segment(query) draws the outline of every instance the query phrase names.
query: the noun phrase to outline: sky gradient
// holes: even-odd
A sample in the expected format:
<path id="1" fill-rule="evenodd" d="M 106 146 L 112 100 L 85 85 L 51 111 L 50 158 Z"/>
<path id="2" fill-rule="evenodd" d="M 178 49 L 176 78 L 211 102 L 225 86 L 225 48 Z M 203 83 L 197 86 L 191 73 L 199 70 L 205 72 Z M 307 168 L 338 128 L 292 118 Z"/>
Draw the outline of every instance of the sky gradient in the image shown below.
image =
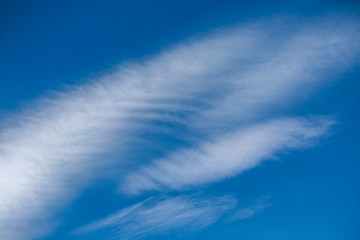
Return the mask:
<path id="1" fill-rule="evenodd" d="M 354 1 L 251 1 L 123 1 L 1 1 L 0 9 L 0 239 L 19 240 L 43 239 L 48 240 L 85 239 L 300 239 L 304 240 L 327 239 L 357 240 L 360 236 L 360 163 L 359 142 L 360 102 L 360 5 Z"/>

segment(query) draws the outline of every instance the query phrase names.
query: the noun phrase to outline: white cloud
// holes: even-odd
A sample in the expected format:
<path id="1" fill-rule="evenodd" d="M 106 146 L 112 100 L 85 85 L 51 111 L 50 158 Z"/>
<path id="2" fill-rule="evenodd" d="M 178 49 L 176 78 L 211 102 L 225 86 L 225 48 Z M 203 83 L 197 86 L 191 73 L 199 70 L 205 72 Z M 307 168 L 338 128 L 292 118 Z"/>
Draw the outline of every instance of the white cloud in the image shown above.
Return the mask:
<path id="1" fill-rule="evenodd" d="M 113 214 L 105 218 L 89 224 L 75 231 L 78 234 L 89 235 L 93 234 L 104 239 L 134 239 L 150 234 L 160 234 L 169 230 L 175 230 L 181 228 L 186 228 L 192 230 L 203 228 L 215 222 L 226 212 L 236 207 L 237 201 L 234 197 L 228 196 L 204 198 L 196 198 L 188 196 L 180 196 L 171 198 L 152 198 L 138 204 L 128 207 Z"/>
<path id="2" fill-rule="evenodd" d="M 194 149 L 183 149 L 172 154 L 164 159 L 156 160 L 150 165 L 144 167 L 136 173 L 132 173 L 127 177 L 122 186 L 124 191 L 133 194 L 138 194 L 144 191 L 151 190 L 164 190 L 173 189 L 180 190 L 190 186 L 197 186 L 235 176 L 248 169 L 256 166 L 264 160 L 274 158 L 276 154 L 284 150 L 302 148 L 308 146 L 315 139 L 327 133 L 333 121 L 329 119 L 323 118 L 311 120 L 297 119 L 278 119 L 248 127 L 219 138 L 211 142 L 204 143 Z"/>
<path id="3" fill-rule="evenodd" d="M 234 221 L 243 220 L 254 216 L 254 215 L 258 214 L 268 208 L 271 207 L 271 203 L 269 201 L 270 197 L 271 196 L 267 195 L 266 196 L 262 196 L 257 198 L 255 202 L 248 206 L 242 206 L 242 207 L 238 205 L 237 209 L 234 210 L 232 214 L 227 220 L 228 221 Z"/>
<path id="4" fill-rule="evenodd" d="M 108 216 L 79 228 L 72 232 L 73 237 L 81 236 L 82 237 L 94 237 L 104 239 L 136 239 L 151 235 L 166 235 L 170 233 L 174 233 L 178 236 L 185 232 L 187 233 L 204 228 L 220 220 L 224 223 L 242 220 L 253 216 L 260 213 L 271 206 L 269 201 L 270 197 L 269 195 L 257 197 L 253 199 L 249 199 L 245 202 L 240 201 L 233 196 L 228 195 L 215 197 L 215 196 L 202 197 L 198 195 L 184 195 L 175 197 L 152 197 L 140 203 L 127 207 Z"/>
<path id="5" fill-rule="evenodd" d="M 327 75 L 342 71 L 352 64 L 359 51 L 359 45 L 355 22 L 344 20 L 329 26 L 326 21 L 314 22 L 309 25 L 289 25 L 288 21 L 281 23 L 276 22 L 251 24 L 220 31 L 186 43 L 167 51 L 152 59 L 120 67 L 110 74 L 102 77 L 87 85 L 80 86 L 51 98 L 39 100 L 37 105 L 4 123 L 0 133 L 0 239 L 31 239 L 46 227 L 38 221 L 46 221 L 53 211 L 69 200 L 87 177 L 96 175 L 93 170 L 109 163 L 101 154 L 111 151 L 123 152 L 142 131 L 148 131 L 148 120 L 154 119 L 184 124 L 194 132 L 201 130 L 208 136 L 215 134 L 220 146 L 212 146 L 220 151 L 227 146 L 237 147 L 236 142 L 247 137 L 234 135 L 232 144 L 220 135 L 228 131 L 235 131 L 242 123 L 252 119 L 256 115 L 290 101 L 299 94 L 299 87 L 305 92 L 325 79 Z M 153 183 L 158 189 L 158 183 L 178 187 L 198 181 L 203 182 L 222 178 L 228 174 L 213 170 L 208 166 L 212 173 L 208 179 L 201 178 L 197 169 L 178 186 L 165 178 L 163 182 L 158 179 Z M 291 124 L 310 132 L 319 129 L 312 127 L 306 128 L 303 121 L 289 120 L 284 128 L 290 135 L 289 140 L 294 141 L 299 135 L 305 139 L 311 137 L 289 129 Z M 232 175 L 257 164 L 261 157 L 256 157 L 246 165 L 232 165 L 238 158 L 233 154 L 231 164 L 223 168 Z M 172 155 L 168 164 L 177 178 L 187 171 L 186 161 L 180 164 L 180 173 L 172 170 Z M 205 162 L 205 156 L 196 149 L 183 153 L 198 155 L 197 165 Z M 279 143 L 275 148 L 263 147 L 263 155 L 270 154 L 281 148 Z M 222 153 L 211 150 L 207 144 L 201 148 L 219 158 Z M 276 134 L 282 142 L 288 135 Z M 269 141 L 268 136 L 253 142 Z M 163 131 L 162 127 L 156 126 L 154 131 Z M 237 154 L 236 149 L 231 148 L 229 153 Z M 237 170 L 233 173 L 230 168 L 236 166 Z M 34 225 L 42 227 L 35 231 Z"/>

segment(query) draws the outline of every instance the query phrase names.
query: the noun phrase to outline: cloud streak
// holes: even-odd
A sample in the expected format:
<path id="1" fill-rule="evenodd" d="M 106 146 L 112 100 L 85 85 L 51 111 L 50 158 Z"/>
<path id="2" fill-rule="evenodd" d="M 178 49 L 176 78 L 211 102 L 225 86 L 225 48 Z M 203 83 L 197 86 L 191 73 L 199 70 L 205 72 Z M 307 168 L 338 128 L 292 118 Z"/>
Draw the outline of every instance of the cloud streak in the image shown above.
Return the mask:
<path id="1" fill-rule="evenodd" d="M 88 237 L 93 235 L 105 239 L 135 239 L 140 238 L 145 235 L 153 234 L 157 234 L 171 230 L 175 230 L 181 228 L 185 228 L 194 230 L 203 228 L 215 222 L 226 212 L 236 207 L 237 201 L 234 197 L 229 196 L 201 198 L 195 198 L 188 196 L 180 196 L 171 198 L 162 197 L 152 198 L 138 204 L 128 207 L 113 214 L 105 218 L 89 224 L 75 231 L 76 234 L 81 234 Z"/>
<path id="2" fill-rule="evenodd" d="M 268 208 L 271 207 L 271 203 L 269 202 L 270 196 L 268 195 L 266 196 L 262 196 L 258 198 L 255 202 L 250 205 L 246 207 L 240 207 L 238 206 L 237 208 L 233 213 L 227 220 L 228 221 L 234 221 L 243 220 L 252 217 L 257 214 L 258 214 Z"/>
<path id="3" fill-rule="evenodd" d="M 286 150 L 302 148 L 310 145 L 312 141 L 327 133 L 334 121 L 324 118 L 312 120 L 296 119 L 278 119 L 248 127 L 222 137 L 211 142 L 202 144 L 194 149 L 184 149 L 174 153 L 166 158 L 157 160 L 149 166 L 143 167 L 139 172 L 129 175 L 123 186 L 124 190 L 129 193 L 138 194 L 147 190 L 181 190 L 190 186 L 196 186 L 205 184 L 235 176 L 248 169 L 255 167 L 264 160 L 274 158 L 278 153 Z"/>
<path id="4" fill-rule="evenodd" d="M 189 233 L 204 228 L 218 221 L 229 222 L 237 221 L 249 218 L 263 211 L 272 205 L 269 202 L 270 196 L 261 196 L 254 199 L 246 205 L 242 204 L 236 197 L 229 195 L 217 196 L 181 195 L 183 196 L 170 197 L 164 196 L 152 197 L 144 201 L 125 208 L 106 217 L 88 224 L 73 231 L 71 236 L 76 238 L 81 237 L 79 239 L 93 237 L 104 239 L 140 239 L 146 236 L 175 232 L 179 235 L 185 228 Z"/>
<path id="5" fill-rule="evenodd" d="M 265 23 L 248 24 L 218 31 L 179 45 L 150 59 L 118 67 L 113 73 L 100 77 L 89 83 L 38 101 L 36 105 L 5 122 L 0 130 L 0 239 L 29 239 L 41 235 L 34 231 L 34 224 L 44 226 L 50 216 L 68 201 L 80 189 L 86 179 L 99 176 L 93 170 L 115 162 L 126 162 L 126 158 L 106 160 L 104 153 L 117 152 L 119 156 L 140 141 L 155 141 L 151 139 L 142 139 L 141 134 L 148 131 L 169 131 L 167 127 L 154 124 L 153 120 L 179 124 L 191 133 L 184 138 L 191 143 L 200 141 L 199 149 L 185 150 L 170 155 L 168 160 L 155 161 L 154 166 L 142 168 L 140 178 L 147 181 L 146 188 L 137 187 L 130 173 L 128 191 L 133 192 L 167 187 L 179 189 L 184 186 L 215 181 L 234 175 L 257 164 L 264 158 L 271 157 L 277 150 L 300 147 L 302 139 L 306 142 L 325 133 L 331 121 L 326 120 L 311 122 L 307 120 L 287 119 L 269 122 L 244 129 L 249 120 L 258 119 L 272 109 L 279 108 L 284 101 L 291 102 L 299 93 L 298 89 L 308 92 L 333 74 L 340 73 L 353 64 L 359 52 L 357 22 L 344 20 L 335 24 L 322 20 L 313 23 L 309 26 L 276 21 Z M 249 140 L 262 150 L 257 156 L 244 142 Z M 186 155 L 195 159 L 194 163 L 201 167 L 205 166 L 205 170 L 192 170 Z M 173 173 L 179 179 L 189 172 L 189 177 L 176 184 L 169 179 L 169 174 Z M 224 168 L 216 171 L 217 159 L 229 159 Z M 154 176 L 155 171 L 164 174 L 164 178 Z M 213 159 L 208 162 L 206 154 L 213 155 Z M 172 130 L 174 135 L 180 135 L 180 131 Z M 229 156 L 221 156 L 224 149 Z M 185 156 L 184 163 L 179 157 Z M 209 172 L 209 177 L 202 177 Z M 237 163 L 241 157 L 242 164 Z"/>

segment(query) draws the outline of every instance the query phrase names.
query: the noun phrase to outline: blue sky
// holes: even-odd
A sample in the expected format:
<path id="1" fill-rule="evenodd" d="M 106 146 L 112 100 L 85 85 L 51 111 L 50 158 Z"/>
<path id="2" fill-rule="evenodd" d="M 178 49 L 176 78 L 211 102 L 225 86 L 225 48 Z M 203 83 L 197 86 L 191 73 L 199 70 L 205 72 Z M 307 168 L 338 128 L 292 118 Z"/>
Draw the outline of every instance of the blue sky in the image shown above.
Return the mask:
<path id="1" fill-rule="evenodd" d="M 70 239 L 278 239 L 359 239 L 360 207 L 359 142 L 360 65 L 360 5 L 353 1 L 149 1 L 0 1 L 0 239 L 30 239 L 61 240 Z"/>

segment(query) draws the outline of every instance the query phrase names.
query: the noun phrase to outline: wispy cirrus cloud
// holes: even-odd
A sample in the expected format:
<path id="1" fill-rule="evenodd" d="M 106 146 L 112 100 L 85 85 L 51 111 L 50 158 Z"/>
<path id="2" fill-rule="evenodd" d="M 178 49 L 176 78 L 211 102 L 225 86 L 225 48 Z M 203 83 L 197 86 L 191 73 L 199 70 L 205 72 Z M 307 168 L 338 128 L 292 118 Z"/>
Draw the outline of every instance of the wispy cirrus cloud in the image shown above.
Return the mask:
<path id="1" fill-rule="evenodd" d="M 152 197 L 144 201 L 122 209 L 104 218 L 88 224 L 79 228 L 72 232 L 72 237 L 86 238 L 95 236 L 102 239 L 140 239 L 146 236 L 166 233 L 170 231 L 180 234 L 185 228 L 187 233 L 204 228 L 220 220 L 225 223 L 242 220 L 253 216 L 260 213 L 271 206 L 269 199 L 269 195 L 257 197 L 254 199 L 248 200 L 246 205 L 234 196 L 229 195 L 221 196 L 182 195 L 173 197 L 162 196 Z"/>
<path id="2" fill-rule="evenodd" d="M 135 173 L 131 173 L 126 179 L 122 186 L 125 192 L 134 194 L 138 194 L 144 191 L 155 190 L 181 190 L 190 186 L 197 186 L 235 176 L 246 170 L 254 167 L 258 165 L 264 160 L 274 158 L 277 154 L 287 150 L 303 148 L 311 145 L 312 141 L 328 133 L 330 126 L 334 123 L 331 119 L 323 118 L 311 120 L 297 119 L 289 118 L 291 119 L 278 119 L 248 127 L 201 145 L 193 149 L 185 149 L 178 151 L 163 159 L 156 160 L 150 165 L 144 167 Z"/>
<path id="3" fill-rule="evenodd" d="M 127 188 L 131 193 L 168 187 L 179 189 L 183 186 L 220 180 L 238 173 L 259 163 L 263 159 L 276 155 L 278 150 L 303 146 L 302 140 L 306 142 L 325 133 L 332 120 L 312 120 L 285 119 L 247 127 L 250 120 L 258 120 L 275 108 L 279 108 L 284 101 L 290 103 L 300 94 L 309 92 L 325 80 L 332 79 L 331 75 L 342 72 L 354 63 L 359 52 L 357 21 L 343 20 L 335 23 L 324 19 L 307 24 L 292 24 L 288 21 L 259 22 L 254 24 L 246 24 L 229 29 L 223 29 L 165 51 L 152 59 L 140 61 L 119 67 L 110 74 L 98 78 L 86 85 L 79 86 L 50 98 L 38 100 L 38 104 L 5 122 L 0 133 L 0 237 L 6 239 L 30 239 L 39 234 L 33 227 L 51 216 L 54 211 L 68 201 L 81 187 L 86 179 L 99 176 L 91 170 L 113 162 L 126 162 L 127 158 L 105 160 L 103 153 L 116 152 L 120 155 L 139 141 L 155 141 L 151 139 L 142 139 L 141 134 L 148 131 L 167 131 L 166 127 L 154 124 L 154 120 L 180 124 L 188 130 L 184 138 L 198 143 L 199 149 L 184 150 L 171 154 L 168 160 L 155 161 L 148 169 L 144 167 L 137 173 L 130 173 Z M 216 160 L 208 160 L 204 152 L 218 159 L 230 159 L 223 169 L 215 170 Z M 257 155 L 248 149 L 249 145 L 243 143 L 249 139 L 263 151 Z M 148 181 L 141 189 L 131 178 L 140 173 L 142 179 Z M 187 156 L 195 158 L 194 163 L 200 166 L 205 166 L 204 170 L 192 170 L 193 166 Z M 171 172 L 178 179 L 184 176 L 177 185 L 167 177 Z M 250 160 L 245 164 L 237 164 L 239 157 Z M 155 172 L 161 172 L 164 178 L 154 176 Z M 172 129 L 174 136 L 181 133 Z M 201 176 L 207 172 L 212 173 L 207 177 Z M 197 134 L 201 135 L 201 140 L 197 139 Z M 184 156 L 183 162 L 179 157 Z"/>
<path id="4" fill-rule="evenodd" d="M 171 230 L 175 230 L 181 228 L 186 228 L 190 230 L 201 229 L 217 221 L 222 215 L 230 210 L 235 208 L 237 204 L 237 199 L 231 196 L 211 197 L 202 198 L 187 196 L 180 196 L 176 197 L 160 197 L 152 198 L 138 204 L 131 206 L 112 214 L 105 218 L 89 224 L 76 230 L 75 233 L 87 236 L 95 235 L 104 239 L 136 239 L 151 234 L 157 234 Z"/>
<path id="5" fill-rule="evenodd" d="M 249 205 L 245 206 L 239 206 L 234 210 L 232 214 L 227 220 L 228 221 L 237 221 L 246 219 L 254 216 L 255 215 L 260 213 L 271 206 L 270 200 L 268 200 L 272 197 L 269 195 L 264 195 L 266 196 L 261 196 L 259 197 L 253 202 Z"/>

